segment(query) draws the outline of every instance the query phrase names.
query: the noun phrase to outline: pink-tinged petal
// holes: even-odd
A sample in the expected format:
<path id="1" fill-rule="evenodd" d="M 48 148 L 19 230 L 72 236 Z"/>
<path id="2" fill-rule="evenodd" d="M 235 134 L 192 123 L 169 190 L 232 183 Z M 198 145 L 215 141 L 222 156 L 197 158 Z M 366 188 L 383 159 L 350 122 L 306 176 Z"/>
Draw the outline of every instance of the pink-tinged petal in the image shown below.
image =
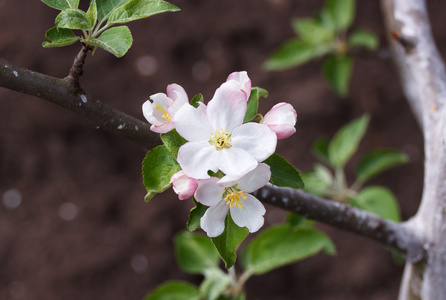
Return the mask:
<path id="1" fill-rule="evenodd" d="M 158 133 L 166 133 L 175 128 L 175 124 L 172 122 L 167 122 L 158 126 L 153 125 L 150 127 L 151 131 Z"/>
<path id="2" fill-rule="evenodd" d="M 276 134 L 269 129 L 267 125 L 249 122 L 242 125 L 233 130 L 232 135 L 232 146 L 235 148 L 240 148 L 245 150 L 251 155 L 259 162 L 263 161 L 275 152 L 276 147 L 277 143 L 277 138 Z"/>
<path id="3" fill-rule="evenodd" d="M 148 100 L 143 103 L 142 110 L 144 116 L 149 123 L 153 125 L 158 126 L 166 122 L 168 121 L 162 117 L 163 113 L 154 107 L 156 107 L 155 101 L 153 104 L 150 100 Z"/>
<path id="4" fill-rule="evenodd" d="M 288 137 L 292 135 L 296 132 L 296 128 L 293 126 L 288 125 L 284 124 L 277 125 L 272 125 L 266 124 L 270 129 L 272 131 L 277 135 L 277 139 L 283 139 Z"/>
<path id="5" fill-rule="evenodd" d="M 296 131 L 295 126 L 297 119 L 297 114 L 292 105 L 288 103 L 281 102 L 273 106 L 269 112 L 264 116 L 262 123 L 268 126 L 272 131 L 276 133 L 277 137 L 280 139 L 288 137 Z"/>
<path id="6" fill-rule="evenodd" d="M 186 175 L 183 170 L 181 170 L 173 175 L 171 178 L 170 183 L 171 184 L 174 191 L 178 196 L 180 200 L 184 200 L 188 199 L 193 196 L 198 186 L 197 180 Z"/>
<path id="7" fill-rule="evenodd" d="M 253 196 L 249 194 L 246 194 L 246 199 L 242 200 L 242 202 L 244 209 L 235 206 L 230 209 L 231 216 L 234 222 L 240 227 L 247 227 L 251 233 L 259 230 L 263 226 L 264 222 L 263 216 L 266 212 L 265 208 L 261 202 Z"/>
<path id="8" fill-rule="evenodd" d="M 193 178 L 198 179 L 205 179 L 210 177 L 207 173 L 209 169 L 214 172 L 219 171 L 215 163 L 212 159 L 215 148 L 207 142 L 189 142 L 181 146 L 178 152 L 177 160 L 186 175 Z"/>
<path id="9" fill-rule="evenodd" d="M 214 130 L 218 130 L 222 129 L 227 130 L 230 132 L 235 128 L 243 123 L 243 121 L 247 108 L 247 101 L 244 92 L 239 89 L 234 81 L 230 81 L 224 83 L 221 87 L 217 89 L 211 101 L 209 101 L 207 108 L 207 113 L 209 121 Z"/>
<path id="10" fill-rule="evenodd" d="M 225 188 L 216 184 L 220 178 L 212 177 L 207 179 L 201 180 L 199 182 L 198 187 L 195 193 L 195 199 L 199 202 L 207 206 L 212 206 L 218 203 L 217 202 L 222 200 L 222 195 L 224 194 Z"/>
<path id="11" fill-rule="evenodd" d="M 220 179 L 217 183 L 222 186 L 227 187 L 237 184 L 239 189 L 243 190 L 247 193 L 251 193 L 265 186 L 270 179 L 271 175 L 270 167 L 263 163 L 259 163 L 257 167 L 253 170 L 249 172 L 245 175 L 239 178 L 234 177 L 227 175 Z"/>
<path id="12" fill-rule="evenodd" d="M 222 234 L 225 228 L 225 218 L 229 209 L 229 205 L 226 205 L 225 201 L 219 201 L 217 204 L 208 208 L 203 216 L 200 221 L 200 225 L 202 229 L 206 232 L 209 237 L 216 237 Z"/>
<path id="13" fill-rule="evenodd" d="M 172 104 L 168 106 L 169 115 L 170 115 L 172 119 L 176 113 L 184 104 L 189 102 L 187 94 L 183 87 L 177 84 L 171 84 L 167 86 L 167 96 L 173 100 Z"/>
<path id="14" fill-rule="evenodd" d="M 175 126 L 177 131 L 182 137 L 191 142 L 200 142 L 204 141 L 208 142 L 209 139 L 213 130 L 209 124 L 206 113 L 206 106 L 200 103 L 199 107 L 195 108 L 189 104 L 185 104 L 179 109 L 175 115 L 174 120 Z"/>
<path id="15" fill-rule="evenodd" d="M 234 177 L 240 177 L 252 170 L 257 166 L 258 162 L 248 153 L 242 149 L 232 147 L 234 148 L 226 149 L 214 152 L 213 159 L 216 166 L 223 172 L 227 175 Z"/>
<path id="16" fill-rule="evenodd" d="M 245 92 L 246 100 L 248 100 L 251 92 L 251 81 L 249 77 L 248 76 L 246 71 L 243 71 L 239 72 L 234 72 L 229 75 L 227 79 L 227 81 L 233 80 L 237 82 L 241 90 Z"/>

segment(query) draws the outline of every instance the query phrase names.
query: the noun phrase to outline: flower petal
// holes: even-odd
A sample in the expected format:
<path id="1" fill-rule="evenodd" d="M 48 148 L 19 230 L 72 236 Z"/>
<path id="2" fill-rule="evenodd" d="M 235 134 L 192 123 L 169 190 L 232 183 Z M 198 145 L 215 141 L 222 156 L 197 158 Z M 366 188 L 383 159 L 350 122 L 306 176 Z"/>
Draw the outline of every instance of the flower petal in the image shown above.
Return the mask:
<path id="1" fill-rule="evenodd" d="M 215 163 L 212 158 L 216 148 L 212 146 L 207 142 L 189 142 L 181 146 L 178 152 L 177 160 L 186 175 L 193 178 L 198 179 L 205 179 L 211 177 L 207 174 L 208 170 L 215 172 L 219 171 Z"/>
<path id="2" fill-rule="evenodd" d="M 234 72 L 229 75 L 227 79 L 227 81 L 233 80 L 237 82 L 239 86 L 240 89 L 245 92 L 246 100 L 248 100 L 250 96 L 251 90 L 251 81 L 249 77 L 248 76 L 246 71 L 242 71 L 238 72 Z"/>
<path id="3" fill-rule="evenodd" d="M 242 125 L 233 130 L 232 135 L 232 146 L 235 148 L 239 148 L 243 149 L 253 156 L 257 161 L 261 162 L 263 161 L 275 152 L 277 142 L 277 138 L 276 134 L 269 129 L 267 125 L 255 123 L 250 122 Z"/>
<path id="4" fill-rule="evenodd" d="M 182 137 L 191 142 L 199 142 L 208 141 L 211 134 L 213 130 L 209 124 L 206 113 L 206 106 L 200 102 L 199 108 L 195 108 L 189 104 L 185 104 L 179 109 L 175 115 L 174 120 L 175 126 L 177 131 Z"/>
<path id="5" fill-rule="evenodd" d="M 188 103 L 188 97 L 186 92 L 183 87 L 177 84 L 171 84 L 167 86 L 167 96 L 173 100 L 173 104 L 169 105 L 167 109 L 172 120 L 178 110 L 186 103 Z"/>
<path id="6" fill-rule="evenodd" d="M 230 132 L 235 128 L 243 123 L 243 121 L 247 108 L 247 104 L 246 97 L 243 91 L 239 89 L 235 81 L 228 81 L 223 84 L 216 91 L 211 101 L 209 101 L 207 108 L 207 113 L 209 121 L 214 130 L 218 130 L 222 129 L 227 130 Z"/>
<path id="7" fill-rule="evenodd" d="M 253 196 L 249 194 L 245 194 L 247 198 L 242 201 L 244 209 L 235 206 L 230 209 L 231 216 L 234 222 L 240 227 L 247 227 L 251 233 L 259 230 L 264 224 L 264 220 L 263 216 L 266 212 L 265 208 L 261 202 Z"/>
<path id="8" fill-rule="evenodd" d="M 259 189 L 267 184 L 270 179 L 271 175 L 270 167 L 263 163 L 259 163 L 257 167 L 253 170 L 247 173 L 247 174 L 240 178 L 233 177 L 229 175 L 224 176 L 223 178 L 218 181 L 218 184 L 222 186 L 227 187 L 237 184 L 239 189 L 243 190 L 247 193 L 251 193 Z"/>
<path id="9" fill-rule="evenodd" d="M 215 205 L 219 201 L 221 201 L 225 190 L 225 188 L 221 186 L 217 185 L 219 178 L 215 177 L 210 178 L 198 181 L 198 187 L 195 193 L 195 199 L 199 202 L 207 206 L 211 206 Z"/>
<path id="10" fill-rule="evenodd" d="M 225 201 L 219 201 L 217 204 L 208 208 L 203 216 L 200 221 L 200 225 L 202 229 L 206 232 L 209 237 L 216 237 L 222 234 L 225 228 L 225 218 L 229 209 L 229 205 L 226 205 Z"/>
<path id="11" fill-rule="evenodd" d="M 216 166 L 223 172 L 227 175 L 235 177 L 240 177 L 244 175 L 255 168 L 258 163 L 249 153 L 242 149 L 233 147 L 233 148 L 216 151 L 213 155 L 213 160 Z"/>
<path id="12" fill-rule="evenodd" d="M 186 175 L 183 170 L 181 170 L 173 175 L 169 183 L 172 184 L 172 187 L 174 191 L 178 196 L 179 200 L 184 200 L 188 199 L 193 196 L 197 188 L 198 184 L 197 185 L 197 180 Z"/>

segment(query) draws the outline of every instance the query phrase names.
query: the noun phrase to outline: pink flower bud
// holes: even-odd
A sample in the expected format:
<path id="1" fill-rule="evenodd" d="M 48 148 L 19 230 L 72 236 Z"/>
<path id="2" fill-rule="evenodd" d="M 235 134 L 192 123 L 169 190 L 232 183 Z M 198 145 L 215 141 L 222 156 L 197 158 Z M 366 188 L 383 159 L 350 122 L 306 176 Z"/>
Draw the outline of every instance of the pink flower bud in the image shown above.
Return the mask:
<path id="1" fill-rule="evenodd" d="M 248 100 L 250 96 L 251 90 L 251 81 L 249 77 L 248 76 L 246 71 L 241 71 L 239 72 L 234 72 L 229 75 L 227 79 L 227 81 L 235 81 L 240 89 L 244 92 L 246 96 L 246 100 Z"/>
<path id="2" fill-rule="evenodd" d="M 288 103 L 281 102 L 273 106 L 269 112 L 264 116 L 262 123 L 266 125 L 276 134 L 278 139 L 286 138 L 292 135 L 296 131 L 295 126 L 297 118 L 297 114 L 292 105 Z"/>
<path id="3" fill-rule="evenodd" d="M 189 177 L 181 170 L 173 175 L 171 178 L 170 182 L 173 186 L 173 189 L 176 194 L 178 194 L 179 200 L 184 200 L 188 199 L 193 196 L 197 188 L 198 184 L 196 179 Z"/>

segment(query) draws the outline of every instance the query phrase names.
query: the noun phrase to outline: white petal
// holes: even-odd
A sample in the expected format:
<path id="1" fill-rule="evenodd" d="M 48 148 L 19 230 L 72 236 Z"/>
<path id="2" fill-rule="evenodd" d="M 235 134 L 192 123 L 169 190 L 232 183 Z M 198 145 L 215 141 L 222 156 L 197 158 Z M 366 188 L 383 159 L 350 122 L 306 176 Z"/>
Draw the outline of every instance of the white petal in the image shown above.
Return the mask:
<path id="1" fill-rule="evenodd" d="M 255 168 L 258 163 L 249 153 L 242 149 L 232 147 L 234 148 L 220 150 L 214 153 L 213 161 L 218 168 L 227 175 L 235 177 L 240 177 L 244 175 Z"/>
<path id="2" fill-rule="evenodd" d="M 240 178 L 238 178 L 227 175 L 218 181 L 218 184 L 225 187 L 232 186 L 237 184 L 239 189 L 243 190 L 247 193 L 251 193 L 260 188 L 266 185 L 269 180 L 271 176 L 270 166 L 260 162 L 256 168 Z"/>
<path id="3" fill-rule="evenodd" d="M 209 170 L 216 172 L 218 169 L 214 162 L 212 161 L 213 153 L 217 150 L 212 146 L 207 142 L 189 142 L 181 146 L 178 153 L 178 162 L 186 175 L 193 178 L 198 179 L 202 179 L 209 178 L 208 171 Z"/>
<path id="4" fill-rule="evenodd" d="M 248 100 L 251 92 L 251 81 L 249 77 L 248 76 L 246 71 L 243 71 L 239 72 L 234 72 L 229 75 L 227 79 L 227 81 L 234 80 L 237 82 L 240 88 L 241 89 L 245 92 L 246 96 L 246 100 Z"/>
<path id="5" fill-rule="evenodd" d="M 166 133 L 175 128 L 175 124 L 172 122 L 167 122 L 157 126 L 153 125 L 149 128 L 154 132 L 159 133 Z"/>
<path id="6" fill-rule="evenodd" d="M 173 120 L 175 124 L 176 129 L 181 136 L 187 140 L 193 142 L 208 141 L 212 131 L 213 131 L 209 124 L 206 114 L 206 107 L 204 104 L 200 104 L 198 108 L 194 108 L 194 107 L 188 104 L 184 104 L 178 111 L 175 115 Z"/>
<path id="7" fill-rule="evenodd" d="M 215 205 L 219 201 L 221 201 L 225 188 L 221 186 L 217 185 L 219 178 L 215 177 L 211 177 L 211 178 L 198 181 L 198 187 L 195 193 L 195 199 L 199 202 L 207 206 L 211 206 Z"/>
<path id="8" fill-rule="evenodd" d="M 163 113 L 162 115 L 161 111 L 157 110 L 154 105 L 150 100 L 146 100 L 143 104 L 142 108 L 143 114 L 147 121 L 151 124 L 157 126 L 161 125 L 167 121 L 166 119 L 162 118 Z"/>
<path id="9" fill-rule="evenodd" d="M 171 84 L 167 86 L 167 96 L 173 100 L 173 102 L 168 108 L 169 114 L 171 118 L 173 118 L 178 110 L 186 103 L 188 103 L 188 97 L 186 92 L 183 87 L 177 84 Z"/>
<path id="10" fill-rule="evenodd" d="M 240 126 L 243 122 L 247 107 L 246 97 L 243 91 L 238 88 L 235 81 L 230 81 L 225 83 L 219 88 L 216 91 L 212 100 L 208 102 L 207 110 L 208 118 L 211 125 L 215 130 L 225 129 L 231 132 L 235 127 Z"/>
<path id="11" fill-rule="evenodd" d="M 247 199 L 244 199 L 242 202 L 245 208 L 235 207 L 230 208 L 231 217 L 235 223 L 240 227 L 247 227 L 251 233 L 259 230 L 264 224 L 264 220 L 263 216 L 266 211 L 263 205 L 260 201 L 250 194 L 246 194 Z"/>
<path id="12" fill-rule="evenodd" d="M 222 234 L 224 230 L 225 226 L 225 218 L 229 209 L 229 205 L 226 205 L 225 201 L 221 201 L 214 205 L 207 209 L 207 210 L 201 219 L 200 224 L 201 228 L 206 232 L 209 237 L 216 237 Z"/>
<path id="13" fill-rule="evenodd" d="M 232 146 L 235 148 L 242 148 L 255 158 L 257 161 L 261 162 L 263 161 L 275 152 L 277 142 L 277 138 L 276 134 L 269 129 L 267 125 L 249 122 L 242 125 L 233 130 L 232 135 Z"/>

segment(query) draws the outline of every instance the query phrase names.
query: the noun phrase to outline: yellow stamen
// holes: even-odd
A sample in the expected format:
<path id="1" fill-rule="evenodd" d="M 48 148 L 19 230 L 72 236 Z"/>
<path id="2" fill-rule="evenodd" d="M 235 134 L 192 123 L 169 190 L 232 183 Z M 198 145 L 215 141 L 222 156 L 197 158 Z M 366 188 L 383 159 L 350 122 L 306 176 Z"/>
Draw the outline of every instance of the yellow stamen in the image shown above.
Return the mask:
<path id="1" fill-rule="evenodd" d="M 232 208 L 233 207 L 240 207 L 241 209 L 245 209 L 245 208 L 242 203 L 242 199 L 244 200 L 248 198 L 245 195 L 245 190 L 241 191 L 239 190 L 235 187 L 228 187 L 230 188 L 226 188 L 224 195 L 223 195 L 227 205 L 228 205 Z"/>
<path id="2" fill-rule="evenodd" d="M 220 131 L 216 130 L 213 134 L 211 131 L 211 136 L 209 140 L 210 144 L 215 146 L 217 151 L 218 150 L 227 149 L 233 146 L 229 143 L 231 143 L 231 135 L 228 130 L 225 130 L 221 129 Z"/>
<path id="3" fill-rule="evenodd" d="M 171 121 L 171 119 L 168 113 L 168 111 L 159 104 L 156 107 L 156 109 L 163 113 L 163 116 L 162 117 L 168 121 Z"/>

